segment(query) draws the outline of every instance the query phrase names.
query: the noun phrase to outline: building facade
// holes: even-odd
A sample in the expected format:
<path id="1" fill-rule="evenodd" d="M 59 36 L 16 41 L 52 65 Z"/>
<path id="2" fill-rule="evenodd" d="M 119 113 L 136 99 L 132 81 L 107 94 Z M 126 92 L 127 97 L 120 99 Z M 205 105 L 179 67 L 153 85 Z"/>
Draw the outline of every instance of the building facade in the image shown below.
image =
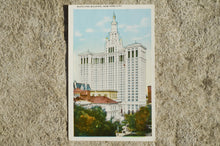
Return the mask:
<path id="1" fill-rule="evenodd" d="M 91 90 L 90 92 L 90 96 L 104 96 L 116 101 L 117 101 L 117 91 L 109 90 Z"/>
<path id="2" fill-rule="evenodd" d="M 125 119 L 120 115 L 122 115 L 121 110 L 121 104 L 115 101 L 110 99 L 110 98 L 103 96 L 89 96 L 87 97 L 78 97 L 74 99 L 74 103 L 77 105 L 79 105 L 85 108 L 91 108 L 96 106 L 100 106 L 106 113 L 106 120 L 113 120 L 113 122 L 116 121 L 121 121 Z"/>
<path id="3" fill-rule="evenodd" d="M 117 24 L 115 15 L 113 15 L 113 20 L 111 24 L 111 30 L 106 38 L 105 48 L 103 52 L 98 53 L 94 53 L 89 51 L 79 54 L 80 60 L 80 78 L 82 83 L 90 84 L 91 90 L 110 90 L 117 91 L 117 101 L 122 103 L 122 109 L 123 113 L 128 113 L 135 112 L 142 106 L 146 106 L 146 96 L 145 92 L 146 84 L 146 47 L 139 43 L 134 43 L 129 45 L 125 47 L 123 45 L 122 40 L 119 36 Z"/>
<path id="4" fill-rule="evenodd" d="M 90 95 L 90 91 L 91 89 L 89 84 L 79 83 L 78 84 L 75 80 L 73 84 L 73 89 L 74 91 L 73 92 L 74 98 L 78 97 L 82 94 L 80 93 L 89 92 Z"/>

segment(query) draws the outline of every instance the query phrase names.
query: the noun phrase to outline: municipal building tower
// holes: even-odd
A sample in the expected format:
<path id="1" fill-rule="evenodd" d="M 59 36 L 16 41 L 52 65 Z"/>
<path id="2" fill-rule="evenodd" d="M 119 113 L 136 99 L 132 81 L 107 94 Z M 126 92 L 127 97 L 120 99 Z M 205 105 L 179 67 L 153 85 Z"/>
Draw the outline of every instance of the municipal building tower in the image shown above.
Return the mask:
<path id="1" fill-rule="evenodd" d="M 122 107 L 121 112 L 124 113 L 131 113 L 135 112 L 142 106 L 146 106 L 146 96 L 145 92 L 146 84 L 146 47 L 139 43 L 132 43 L 123 48 L 122 40 L 119 38 L 118 27 L 115 14 L 113 14 L 113 19 L 111 23 L 111 30 L 106 38 L 104 52 L 96 52 L 94 53 L 89 51 L 79 54 L 80 60 L 80 80 L 82 83 L 86 83 L 90 84 L 91 90 L 97 91 L 98 90 L 113 91 L 117 91 L 117 101 L 121 102 Z"/>

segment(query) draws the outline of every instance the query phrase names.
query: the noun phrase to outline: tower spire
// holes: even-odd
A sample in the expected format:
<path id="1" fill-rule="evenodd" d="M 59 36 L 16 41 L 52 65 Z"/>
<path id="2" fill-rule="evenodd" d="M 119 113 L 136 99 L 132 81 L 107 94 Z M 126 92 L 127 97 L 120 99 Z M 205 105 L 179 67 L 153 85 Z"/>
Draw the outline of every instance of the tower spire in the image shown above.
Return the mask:
<path id="1" fill-rule="evenodd" d="M 115 21 L 116 17 L 115 12 L 113 10 L 113 18 Z"/>
<path id="2" fill-rule="evenodd" d="M 106 51 L 107 53 L 112 52 L 108 50 L 111 49 L 113 49 L 115 53 L 116 52 L 120 49 L 123 49 L 122 42 L 122 40 L 119 40 L 118 25 L 117 27 L 116 15 L 114 10 L 113 13 L 113 19 L 111 23 L 111 31 L 109 33 L 109 37 L 106 37 Z"/>
<path id="3" fill-rule="evenodd" d="M 113 20 L 111 26 L 111 32 L 117 32 L 117 25 L 115 12 L 113 10 Z"/>

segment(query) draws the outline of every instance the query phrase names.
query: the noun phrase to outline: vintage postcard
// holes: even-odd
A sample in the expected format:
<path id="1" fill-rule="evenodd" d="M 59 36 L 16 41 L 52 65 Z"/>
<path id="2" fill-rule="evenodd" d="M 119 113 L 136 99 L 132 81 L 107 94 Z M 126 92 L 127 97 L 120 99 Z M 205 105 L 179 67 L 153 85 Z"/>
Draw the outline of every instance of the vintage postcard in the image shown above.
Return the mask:
<path id="1" fill-rule="evenodd" d="M 68 87 L 68 104 L 69 108 L 68 115 L 69 120 L 68 129 L 69 139 L 79 141 L 151 141 L 155 140 L 155 73 L 154 32 L 154 5 L 70 5 L 68 11 Z"/>

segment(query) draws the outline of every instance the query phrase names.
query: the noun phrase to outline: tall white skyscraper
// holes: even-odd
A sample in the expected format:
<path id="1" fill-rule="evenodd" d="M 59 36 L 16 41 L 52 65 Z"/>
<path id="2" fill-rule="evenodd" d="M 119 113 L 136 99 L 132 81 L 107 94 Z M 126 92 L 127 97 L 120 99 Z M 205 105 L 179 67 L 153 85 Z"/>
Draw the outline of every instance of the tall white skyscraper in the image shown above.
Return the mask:
<path id="1" fill-rule="evenodd" d="M 89 84 L 92 90 L 113 90 L 118 92 L 118 96 L 117 101 L 120 101 L 122 105 L 122 113 L 130 113 L 135 112 L 142 106 L 146 105 L 146 97 L 145 93 L 146 85 L 146 47 L 139 43 L 134 43 L 129 45 L 125 47 L 123 46 L 122 41 L 119 36 L 115 13 L 113 16 L 113 20 L 111 24 L 111 30 L 108 37 L 106 37 L 106 40 L 104 52 L 96 53 L 88 51 L 83 53 L 79 54 L 80 60 L 80 74 L 81 82 Z"/>

